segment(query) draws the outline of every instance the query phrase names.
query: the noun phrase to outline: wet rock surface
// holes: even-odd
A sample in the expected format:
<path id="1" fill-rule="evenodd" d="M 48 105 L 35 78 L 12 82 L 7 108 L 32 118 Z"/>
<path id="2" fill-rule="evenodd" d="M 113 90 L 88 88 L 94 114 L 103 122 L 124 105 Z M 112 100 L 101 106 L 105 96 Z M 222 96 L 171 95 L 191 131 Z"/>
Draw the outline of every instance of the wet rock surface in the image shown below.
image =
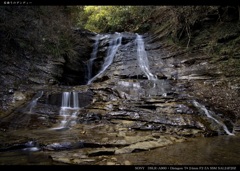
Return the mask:
<path id="1" fill-rule="evenodd" d="M 60 86 L 54 85 L 46 87 L 41 87 L 40 94 L 31 92 L 27 93 L 14 93 L 14 99 L 21 102 L 14 111 L 4 114 L 0 122 L 0 151 L 7 151 L 28 148 L 39 151 L 49 155 L 53 161 L 68 164 L 107 165 L 120 165 L 143 164 L 143 161 L 135 161 L 123 156 L 130 155 L 134 157 L 139 154 L 157 151 L 162 148 L 166 148 L 196 139 L 227 134 L 222 126 L 214 120 L 206 116 L 206 112 L 198 106 L 194 105 L 194 101 L 198 101 L 202 104 L 218 118 L 221 123 L 225 123 L 230 132 L 238 134 L 239 130 L 238 107 L 234 103 L 230 103 L 236 112 L 228 108 L 231 112 L 220 113 L 227 103 L 215 104 L 214 96 L 219 90 L 211 87 L 222 79 L 212 76 L 218 74 L 211 64 L 205 62 L 207 57 L 195 54 L 187 58 L 179 52 L 174 51 L 170 53 L 171 49 L 158 42 L 153 42 L 150 36 L 145 38 L 145 45 L 149 61 L 150 71 L 157 76 L 157 80 L 149 80 L 139 67 L 136 47 L 135 34 L 125 33 L 122 45 L 119 48 L 112 63 L 109 68 L 89 85 L 75 86 Z M 78 92 L 78 108 L 61 109 L 63 99 L 62 92 Z M 238 91 L 237 86 L 231 85 L 229 92 L 229 99 L 233 99 L 238 94 L 232 94 L 233 91 Z M 63 120 L 67 122 L 64 127 L 59 127 Z M 208 94 L 212 99 L 206 98 Z"/>
<path id="2" fill-rule="evenodd" d="M 11 103 L 16 100 L 16 96 L 15 92 L 19 92 L 19 91 L 28 95 L 28 100 L 37 91 L 52 85 L 78 85 L 85 84 L 85 80 L 83 79 L 85 74 L 85 66 L 84 61 L 87 60 L 88 56 L 92 49 L 91 44 L 91 38 L 93 35 L 87 32 L 87 33 L 82 30 L 72 30 L 72 32 L 76 32 L 77 36 L 81 35 L 81 41 L 79 41 L 78 51 L 78 55 L 74 56 L 70 56 L 66 54 L 65 56 L 51 56 L 44 54 L 35 54 L 35 52 L 29 52 L 24 49 L 20 49 L 17 45 L 17 47 L 13 46 L 14 52 L 8 51 L 7 52 L 8 48 L 1 50 L 0 65 L 1 65 L 0 72 L 0 108 L 0 112 L 8 112 L 18 106 Z"/>

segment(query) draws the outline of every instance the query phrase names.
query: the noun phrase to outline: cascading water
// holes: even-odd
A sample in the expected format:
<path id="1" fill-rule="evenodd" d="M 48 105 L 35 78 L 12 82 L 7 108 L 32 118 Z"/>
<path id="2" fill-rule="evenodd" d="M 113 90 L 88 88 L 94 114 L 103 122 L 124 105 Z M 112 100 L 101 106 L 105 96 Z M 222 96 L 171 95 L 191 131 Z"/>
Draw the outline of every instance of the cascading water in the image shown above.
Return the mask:
<path id="1" fill-rule="evenodd" d="M 203 112 L 204 110 L 204 112 L 207 116 L 207 117 L 212 119 L 213 120 L 221 126 L 222 126 L 225 132 L 229 135 L 234 135 L 234 134 L 230 132 L 224 123 L 218 120 L 212 116 L 213 114 L 214 113 L 206 109 L 206 107 L 195 100 L 193 100 L 193 103 L 195 107 L 200 108 Z"/>
<path id="2" fill-rule="evenodd" d="M 143 39 L 141 35 L 139 35 L 136 33 L 137 52 L 137 56 L 138 64 L 140 68 L 144 73 L 147 76 L 148 80 L 153 81 L 153 87 L 147 93 L 150 97 L 150 94 L 157 94 L 157 92 L 155 91 L 161 92 L 163 96 L 167 96 L 167 95 L 166 91 L 164 87 L 166 87 L 166 82 L 162 80 L 158 80 L 157 76 L 151 73 L 150 70 L 148 58 L 147 53 L 145 50 L 145 47 Z M 157 84 L 157 88 L 156 86 Z"/>
<path id="3" fill-rule="evenodd" d="M 66 128 L 70 123 L 71 125 L 76 123 L 75 119 L 76 119 L 79 108 L 79 101 L 78 92 L 63 92 L 62 95 L 62 105 L 59 113 L 62 118 L 63 116 L 62 122 L 61 120 L 60 126 L 59 126 L 53 129 L 59 129 Z"/>
<path id="4" fill-rule="evenodd" d="M 149 81 L 150 80 L 154 80 L 153 81 L 157 80 L 157 76 L 152 74 L 151 72 L 150 72 L 148 59 L 147 54 L 145 50 L 144 42 L 142 36 L 137 34 L 135 35 L 137 35 L 136 39 L 137 47 L 138 64 L 141 69 L 147 77 Z"/>
<path id="5" fill-rule="evenodd" d="M 92 67 L 93 63 L 97 56 L 98 49 L 100 36 L 101 35 L 97 34 L 95 40 L 95 42 L 93 46 L 93 50 L 91 54 L 91 58 L 89 60 L 87 64 L 88 73 L 87 78 L 87 80 L 90 80 L 92 77 Z"/>
<path id="6" fill-rule="evenodd" d="M 70 92 L 63 92 L 62 97 L 62 104 L 61 108 L 70 108 L 70 94 L 71 96 Z"/>
<path id="7" fill-rule="evenodd" d="M 122 40 L 122 35 L 119 33 L 115 33 L 113 36 L 113 37 L 110 42 L 109 45 L 106 58 L 105 59 L 101 69 L 100 72 L 91 79 L 88 81 L 88 85 L 89 84 L 105 71 L 112 63 L 115 55 L 118 49 L 121 44 Z"/>
<path id="8" fill-rule="evenodd" d="M 78 94 L 77 92 L 73 92 L 73 108 L 75 109 L 79 109 L 79 105 Z"/>
<path id="9" fill-rule="evenodd" d="M 29 109 L 28 113 L 32 113 L 33 111 L 33 109 L 36 105 L 38 100 L 42 97 L 43 93 L 43 91 L 39 91 L 32 99 L 30 103 L 28 104 L 26 108 Z"/>
<path id="10" fill-rule="evenodd" d="M 70 109 L 79 109 L 78 94 L 78 92 L 63 92 L 62 97 L 62 104 L 61 108 Z M 71 97 L 73 97 L 72 99 L 71 101 Z"/>

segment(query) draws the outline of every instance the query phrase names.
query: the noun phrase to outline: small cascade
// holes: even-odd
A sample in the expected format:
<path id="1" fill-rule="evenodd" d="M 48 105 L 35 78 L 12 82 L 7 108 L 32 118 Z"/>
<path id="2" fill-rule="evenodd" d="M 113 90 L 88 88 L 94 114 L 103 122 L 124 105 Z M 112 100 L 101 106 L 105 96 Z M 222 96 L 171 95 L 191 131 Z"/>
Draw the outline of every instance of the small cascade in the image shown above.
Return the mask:
<path id="1" fill-rule="evenodd" d="M 62 118 L 63 118 L 59 126 L 52 129 L 62 129 L 72 125 L 76 124 L 77 112 L 78 114 L 79 106 L 79 101 L 78 92 L 63 92 L 62 95 L 62 105 L 59 113 Z"/>
<path id="2" fill-rule="evenodd" d="M 105 71 L 112 63 L 116 53 L 118 49 L 121 44 L 122 40 L 122 35 L 119 33 L 115 33 L 113 36 L 113 37 L 110 41 L 107 53 L 107 57 L 106 55 L 104 62 L 100 71 L 100 72 L 87 82 L 89 83 L 87 84 L 93 83 L 91 82 L 95 79 Z"/>
<path id="3" fill-rule="evenodd" d="M 79 92 L 63 92 L 62 97 L 62 104 L 61 108 L 68 109 L 79 109 L 78 93 Z M 72 100 L 71 98 L 72 96 Z"/>
<path id="4" fill-rule="evenodd" d="M 73 108 L 75 109 L 79 109 L 79 104 L 78 93 L 77 92 L 73 92 Z"/>
<path id="5" fill-rule="evenodd" d="M 149 88 L 149 90 L 145 92 L 147 93 L 146 96 L 149 96 L 160 93 L 165 97 L 167 96 L 166 87 L 167 89 L 167 84 L 166 82 L 162 80 L 158 80 L 157 76 L 151 73 L 150 70 L 148 58 L 147 53 L 145 50 L 145 47 L 143 39 L 141 35 L 135 34 L 137 35 L 136 39 L 137 47 L 137 56 L 138 64 L 140 68 L 144 73 L 147 76 L 148 80 L 153 81 L 153 87 Z"/>
<path id="6" fill-rule="evenodd" d="M 28 113 L 33 113 L 33 109 L 36 105 L 38 100 L 42 97 L 43 93 L 43 91 L 39 91 L 39 93 L 38 91 L 34 97 L 33 97 L 31 101 L 27 106 L 27 108 L 26 106 L 27 110 L 29 109 Z"/>
<path id="7" fill-rule="evenodd" d="M 234 134 L 230 132 L 224 123 L 218 120 L 211 115 L 215 114 L 211 111 L 207 110 L 205 106 L 199 103 L 195 100 L 193 100 L 193 103 L 195 107 L 200 108 L 203 112 L 204 110 L 204 112 L 207 116 L 207 117 L 212 119 L 213 120 L 221 126 L 222 126 L 225 132 L 229 135 L 234 135 Z"/>
<path id="8" fill-rule="evenodd" d="M 148 80 L 153 80 L 153 81 L 157 80 L 157 76 L 152 74 L 151 72 L 150 72 L 148 59 L 147 54 L 145 50 L 144 42 L 142 36 L 137 34 L 136 41 L 137 45 L 137 49 L 138 63 L 139 66 L 146 76 L 147 76 Z"/>
<path id="9" fill-rule="evenodd" d="M 87 80 L 90 80 L 92 77 L 92 66 L 94 61 L 97 57 L 97 55 L 98 49 L 100 36 L 101 35 L 97 34 L 95 39 L 95 43 L 93 45 L 93 50 L 91 54 L 91 57 L 88 62 L 87 65 L 88 72 L 87 76 Z"/>
<path id="10" fill-rule="evenodd" d="M 70 108 L 70 94 L 71 96 L 70 92 L 63 92 L 62 97 L 62 104 L 61 108 Z"/>

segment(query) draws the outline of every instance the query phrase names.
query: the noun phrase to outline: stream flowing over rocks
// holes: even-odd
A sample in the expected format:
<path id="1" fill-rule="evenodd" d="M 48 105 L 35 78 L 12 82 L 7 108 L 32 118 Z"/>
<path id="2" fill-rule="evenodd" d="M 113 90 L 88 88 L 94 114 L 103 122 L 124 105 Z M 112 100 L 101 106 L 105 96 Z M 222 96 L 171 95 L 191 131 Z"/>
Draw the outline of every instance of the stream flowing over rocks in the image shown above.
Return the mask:
<path id="1" fill-rule="evenodd" d="M 185 143 L 195 142 L 196 140 L 203 141 L 208 138 L 217 137 L 238 137 L 240 129 L 239 111 L 239 85 L 232 82 L 225 86 L 224 79 L 217 68 L 207 60 L 208 57 L 193 51 L 190 55 L 180 49 L 175 49 L 162 43 L 153 35 L 146 34 L 142 35 L 125 32 L 124 33 L 102 34 L 94 34 L 86 33 L 87 40 L 91 45 L 85 53 L 89 53 L 86 62 L 75 59 L 67 63 L 65 59 L 59 59 L 52 64 L 52 61 L 38 69 L 50 72 L 50 79 L 53 73 L 58 74 L 61 79 L 53 81 L 60 83 L 42 83 L 42 77 L 32 77 L 28 79 L 38 83 L 31 87 L 20 90 L 11 89 L 8 97 L 11 108 L 1 113 L 0 128 L 0 152 L 4 153 L 21 150 L 31 152 L 38 152 L 47 156 L 55 162 L 62 164 L 101 165 L 116 165 L 149 164 L 146 158 L 154 160 L 153 164 L 180 164 L 169 161 L 164 163 L 159 151 L 165 149 L 166 156 L 172 157 L 166 150 L 172 148 L 177 149 L 183 147 Z M 227 97 L 223 96 L 221 85 L 227 89 Z M 139 155 L 144 153 L 145 157 L 142 161 L 136 159 Z M 157 156 L 162 163 L 152 158 L 153 154 Z M 231 99 L 233 103 L 227 104 L 225 99 Z M 236 159 L 231 165 L 240 161 Z M 213 106 L 218 101 L 220 105 Z M 213 164 L 220 164 L 220 160 Z M 57 68 L 52 70 L 53 65 Z"/>

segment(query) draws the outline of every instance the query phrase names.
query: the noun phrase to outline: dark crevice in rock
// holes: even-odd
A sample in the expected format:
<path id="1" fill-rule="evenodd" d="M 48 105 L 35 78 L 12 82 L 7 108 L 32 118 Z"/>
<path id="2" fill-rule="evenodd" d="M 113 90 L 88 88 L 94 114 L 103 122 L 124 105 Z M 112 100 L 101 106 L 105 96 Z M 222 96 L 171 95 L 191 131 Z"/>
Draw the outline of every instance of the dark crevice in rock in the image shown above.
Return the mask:
<path id="1" fill-rule="evenodd" d="M 65 57 L 65 61 L 66 61 L 63 67 L 63 73 L 62 75 L 60 79 L 59 77 L 59 81 L 61 85 L 66 85 L 71 86 L 78 85 L 82 85 L 86 83 L 85 80 L 85 76 L 87 71 L 86 71 L 84 63 L 80 61 L 80 58 L 72 59 L 68 57 Z"/>
<path id="2" fill-rule="evenodd" d="M 0 148 L 0 152 L 10 151 L 19 150 L 27 147 L 26 146 L 25 144 L 18 144 L 8 147 L 4 148 Z"/>
<path id="3" fill-rule="evenodd" d="M 95 148 L 104 147 L 108 148 L 115 147 L 124 147 L 129 145 L 127 144 L 112 144 L 104 143 L 100 144 L 94 143 L 86 143 L 85 141 L 84 146 L 84 148 Z"/>
<path id="4" fill-rule="evenodd" d="M 42 149 L 44 150 L 53 151 L 53 150 L 55 151 L 59 151 L 66 150 L 75 149 L 84 148 L 84 142 L 80 141 L 78 142 L 71 143 L 69 142 L 59 143 L 55 143 L 47 145 L 42 145 Z"/>
<path id="5" fill-rule="evenodd" d="M 114 155 L 114 151 L 99 151 L 97 152 L 88 154 L 89 157 L 99 156 L 108 155 Z"/>
<path id="6" fill-rule="evenodd" d="M 137 107 L 147 109 L 149 109 L 154 111 L 158 108 L 156 106 L 150 105 L 142 105 L 140 106 L 134 106 Z"/>
<path id="7" fill-rule="evenodd" d="M 146 151 L 150 149 L 139 149 L 135 148 L 137 149 L 133 149 L 132 153 L 136 153 Z M 153 147 L 152 149 L 154 149 Z"/>
<path id="8" fill-rule="evenodd" d="M 148 78 L 144 75 L 120 75 L 120 79 L 138 79 L 147 80 Z"/>
<path id="9" fill-rule="evenodd" d="M 0 148 L 0 152 L 11 151 L 22 150 L 26 148 L 34 147 L 38 147 L 39 149 L 39 146 L 37 142 L 33 141 L 29 141 L 25 143 L 15 144 L 9 145 L 11 144 L 7 145 L 4 146 L 8 146 L 6 147 Z"/>

